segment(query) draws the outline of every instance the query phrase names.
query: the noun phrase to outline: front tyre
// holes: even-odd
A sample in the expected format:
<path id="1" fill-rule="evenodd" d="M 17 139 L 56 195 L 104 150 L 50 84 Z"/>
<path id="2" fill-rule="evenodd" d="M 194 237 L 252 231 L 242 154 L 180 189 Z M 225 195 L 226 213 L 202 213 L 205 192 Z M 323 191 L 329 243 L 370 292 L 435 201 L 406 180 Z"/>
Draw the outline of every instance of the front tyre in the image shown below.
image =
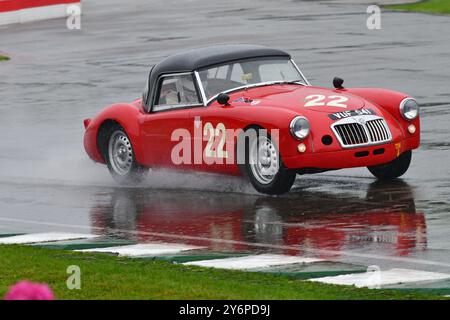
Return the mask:
<path id="1" fill-rule="evenodd" d="M 251 183 L 258 192 L 271 195 L 277 195 L 285 193 L 291 189 L 296 177 L 296 171 L 287 169 L 283 166 L 280 154 L 275 144 L 271 141 L 270 137 L 264 136 L 259 136 L 250 140 L 245 149 L 245 164 L 240 165 L 241 170 L 249 179 Z"/>
<path id="2" fill-rule="evenodd" d="M 380 180 L 390 180 L 395 179 L 403 175 L 408 169 L 410 165 L 412 156 L 412 152 L 413 151 L 409 150 L 400 155 L 399 157 L 392 161 L 386 164 L 379 165 L 370 167 L 368 169 L 374 176 Z"/>
<path id="3" fill-rule="evenodd" d="M 133 149 L 130 141 L 124 129 L 118 125 L 114 125 L 109 130 L 107 134 L 106 145 L 104 149 L 105 151 L 105 157 L 108 168 L 112 176 L 118 183 L 126 185 L 139 183 L 143 180 L 146 170 L 145 168 L 141 166 L 136 162 Z"/>

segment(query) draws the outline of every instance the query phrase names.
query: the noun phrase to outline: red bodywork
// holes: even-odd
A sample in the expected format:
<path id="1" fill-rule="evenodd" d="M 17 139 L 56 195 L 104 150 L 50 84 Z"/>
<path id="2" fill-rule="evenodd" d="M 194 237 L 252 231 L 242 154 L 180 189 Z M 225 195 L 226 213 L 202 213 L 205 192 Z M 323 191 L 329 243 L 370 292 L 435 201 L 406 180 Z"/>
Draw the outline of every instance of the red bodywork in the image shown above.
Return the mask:
<path id="1" fill-rule="evenodd" d="M 117 122 L 124 128 L 132 143 L 136 159 L 139 164 L 149 167 L 168 167 L 180 169 L 190 169 L 236 175 L 240 173 L 237 164 L 187 164 L 175 165 L 171 159 L 171 152 L 180 141 L 171 141 L 171 136 L 174 130 L 181 128 L 187 129 L 194 137 L 195 121 L 200 119 L 202 124 L 209 122 L 215 127 L 221 122 L 227 129 L 240 130 L 256 125 L 268 130 L 279 129 L 279 150 L 285 166 L 292 169 L 314 168 L 319 169 L 334 169 L 372 166 L 390 162 L 406 151 L 418 148 L 420 141 L 420 118 L 410 121 L 405 120 L 400 113 L 399 106 L 401 102 L 407 95 L 389 90 L 368 88 L 330 89 L 319 87 L 294 84 L 274 84 L 246 89 L 230 93 L 230 105 L 222 105 L 214 100 L 209 106 L 152 113 L 148 113 L 141 107 L 141 100 L 137 100 L 129 104 L 125 103 L 112 105 L 104 109 L 95 118 L 85 122 L 86 130 L 84 140 L 84 146 L 89 156 L 96 162 L 105 163 L 98 146 L 98 134 L 100 126 L 110 119 Z M 360 109 L 371 109 L 378 116 L 384 118 L 390 130 L 392 137 L 391 141 L 380 145 L 352 148 L 343 148 L 331 128 L 336 121 L 331 119 L 329 115 L 334 113 Z M 306 99 L 310 95 L 337 96 L 346 98 L 346 107 L 322 106 L 305 107 Z M 294 138 L 290 131 L 290 121 L 297 116 L 304 116 L 309 120 L 311 128 L 309 136 L 301 141 Z M 321 141 L 324 135 L 330 135 L 333 139 L 331 145 L 326 145 Z M 307 150 L 301 154 L 298 150 L 299 143 L 304 143 Z M 407 129 L 411 123 L 417 128 L 412 135 Z M 201 153 L 205 148 L 208 140 L 203 137 Z M 383 148 L 383 154 L 374 154 L 373 150 Z M 195 140 L 191 139 L 192 152 L 199 151 L 194 148 Z M 365 156 L 355 156 L 361 152 L 369 153 Z M 236 139 L 226 143 L 236 143 Z"/>

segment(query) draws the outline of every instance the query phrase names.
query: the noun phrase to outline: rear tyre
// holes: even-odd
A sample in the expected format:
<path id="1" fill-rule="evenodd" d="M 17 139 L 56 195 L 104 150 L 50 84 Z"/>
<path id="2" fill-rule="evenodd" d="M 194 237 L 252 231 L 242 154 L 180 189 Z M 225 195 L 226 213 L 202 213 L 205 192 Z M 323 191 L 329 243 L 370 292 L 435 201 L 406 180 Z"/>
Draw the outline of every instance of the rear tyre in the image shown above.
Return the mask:
<path id="1" fill-rule="evenodd" d="M 144 179 L 147 169 L 136 162 L 131 142 L 123 128 L 119 125 L 114 125 L 109 128 L 106 137 L 106 144 L 103 148 L 104 152 L 104 156 L 109 170 L 113 178 L 120 184 L 126 185 L 139 183 Z"/>
<path id="2" fill-rule="evenodd" d="M 279 195 L 287 192 L 291 189 L 296 177 L 296 173 L 294 170 L 290 170 L 284 167 L 278 149 L 269 136 L 258 135 L 250 139 L 245 146 L 245 163 L 239 165 L 240 168 L 244 175 L 247 176 L 251 183 L 258 192 L 271 195 Z"/>
<path id="3" fill-rule="evenodd" d="M 377 179 L 382 180 L 390 180 L 395 179 L 403 175 L 408 169 L 410 165 L 412 156 L 412 152 L 413 151 L 409 150 L 400 155 L 399 157 L 392 161 L 386 164 L 379 165 L 370 167 L 368 169 Z"/>

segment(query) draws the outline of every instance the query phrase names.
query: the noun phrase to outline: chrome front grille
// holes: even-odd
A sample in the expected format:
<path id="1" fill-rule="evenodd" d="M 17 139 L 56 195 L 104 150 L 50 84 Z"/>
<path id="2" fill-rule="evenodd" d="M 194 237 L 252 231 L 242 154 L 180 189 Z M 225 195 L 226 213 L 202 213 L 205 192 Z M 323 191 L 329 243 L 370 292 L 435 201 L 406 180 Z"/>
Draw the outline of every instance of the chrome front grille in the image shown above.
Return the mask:
<path id="1" fill-rule="evenodd" d="M 375 119 L 377 120 L 372 120 L 367 122 L 366 125 L 370 138 L 371 142 L 377 142 L 386 141 L 390 140 L 390 133 L 383 119 Z"/>
<path id="2" fill-rule="evenodd" d="M 363 126 L 358 123 L 349 123 L 347 124 L 336 125 L 335 128 L 342 141 L 344 145 L 353 145 L 364 144 L 368 142 L 368 137 Z"/>
<path id="3" fill-rule="evenodd" d="M 332 125 L 332 129 L 343 147 L 355 147 L 378 144 L 387 142 L 391 140 L 391 133 L 384 119 L 376 116 L 359 116 L 357 117 L 351 117 L 338 121 Z"/>

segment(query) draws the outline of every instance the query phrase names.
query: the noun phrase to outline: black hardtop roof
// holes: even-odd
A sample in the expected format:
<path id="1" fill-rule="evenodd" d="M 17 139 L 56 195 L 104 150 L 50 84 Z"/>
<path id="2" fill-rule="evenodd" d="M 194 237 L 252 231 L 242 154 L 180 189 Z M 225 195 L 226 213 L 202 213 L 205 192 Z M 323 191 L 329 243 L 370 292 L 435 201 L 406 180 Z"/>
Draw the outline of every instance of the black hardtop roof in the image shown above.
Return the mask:
<path id="1" fill-rule="evenodd" d="M 290 58 L 289 54 L 281 50 L 275 49 L 260 45 L 240 44 L 222 44 L 220 45 L 215 45 L 193 49 L 180 53 L 172 55 L 164 59 L 153 67 L 150 72 L 148 87 L 146 93 L 144 93 L 144 105 L 148 108 L 155 93 L 156 82 L 161 75 L 182 72 L 190 72 L 211 66 L 238 60 L 253 58 L 274 57 L 281 57 Z"/>
<path id="2" fill-rule="evenodd" d="M 258 57 L 262 57 L 281 56 L 290 58 L 289 54 L 281 50 L 271 48 L 259 45 L 235 44 L 223 44 L 193 49 L 180 53 L 169 56 L 156 65 L 153 71 L 158 74 L 173 72 L 179 72 L 192 71 L 210 66 L 237 60 Z"/>

